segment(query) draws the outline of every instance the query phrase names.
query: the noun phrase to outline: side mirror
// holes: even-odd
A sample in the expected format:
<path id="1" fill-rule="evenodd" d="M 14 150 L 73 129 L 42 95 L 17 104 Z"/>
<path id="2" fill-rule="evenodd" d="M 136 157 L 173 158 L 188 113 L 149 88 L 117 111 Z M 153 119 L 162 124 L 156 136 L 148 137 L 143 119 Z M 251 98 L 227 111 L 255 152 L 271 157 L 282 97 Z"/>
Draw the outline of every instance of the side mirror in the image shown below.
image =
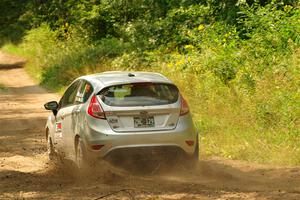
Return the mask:
<path id="1" fill-rule="evenodd" d="M 52 110 L 52 111 L 55 116 L 57 114 L 58 104 L 56 101 L 49 101 L 51 102 L 46 102 L 48 103 L 44 104 L 45 109 L 48 110 Z"/>

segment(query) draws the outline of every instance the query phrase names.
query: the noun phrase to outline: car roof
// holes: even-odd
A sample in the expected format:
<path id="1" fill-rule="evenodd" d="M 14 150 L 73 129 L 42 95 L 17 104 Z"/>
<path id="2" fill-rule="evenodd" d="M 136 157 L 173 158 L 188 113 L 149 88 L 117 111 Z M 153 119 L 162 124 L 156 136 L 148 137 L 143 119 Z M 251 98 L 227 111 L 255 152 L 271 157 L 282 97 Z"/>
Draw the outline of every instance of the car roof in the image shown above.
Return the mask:
<path id="1" fill-rule="evenodd" d="M 85 79 L 93 84 L 99 85 L 99 83 L 102 87 L 106 87 L 108 86 L 122 84 L 140 82 L 144 82 L 165 83 L 173 83 L 170 80 L 161 74 L 152 72 L 136 72 L 116 71 L 108 71 L 110 72 L 106 72 L 88 75 L 79 78 Z"/>

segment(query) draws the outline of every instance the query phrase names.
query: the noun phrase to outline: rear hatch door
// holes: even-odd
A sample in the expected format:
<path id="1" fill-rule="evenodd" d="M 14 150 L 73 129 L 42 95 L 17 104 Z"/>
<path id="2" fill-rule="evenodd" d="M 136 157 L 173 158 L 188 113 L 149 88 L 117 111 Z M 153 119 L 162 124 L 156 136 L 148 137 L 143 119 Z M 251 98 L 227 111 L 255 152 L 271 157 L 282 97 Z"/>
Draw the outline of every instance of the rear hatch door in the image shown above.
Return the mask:
<path id="1" fill-rule="evenodd" d="M 119 132 L 133 132 L 163 130 L 168 130 L 173 129 L 176 127 L 180 112 L 180 105 L 178 91 L 177 87 L 172 84 L 147 82 L 145 83 L 134 83 L 111 86 L 101 91 L 98 96 L 98 99 L 106 115 L 109 124 L 114 131 Z"/>

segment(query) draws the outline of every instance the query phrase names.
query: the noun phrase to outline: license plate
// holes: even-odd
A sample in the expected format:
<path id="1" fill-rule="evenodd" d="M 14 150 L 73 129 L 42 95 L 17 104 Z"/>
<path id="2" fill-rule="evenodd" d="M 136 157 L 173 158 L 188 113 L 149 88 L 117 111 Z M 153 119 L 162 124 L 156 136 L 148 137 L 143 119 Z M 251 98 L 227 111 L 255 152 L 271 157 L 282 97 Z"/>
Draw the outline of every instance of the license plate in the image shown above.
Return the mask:
<path id="1" fill-rule="evenodd" d="M 142 128 L 153 127 L 155 126 L 154 117 L 152 116 L 137 116 L 139 117 L 134 117 L 134 127 L 137 128 Z"/>

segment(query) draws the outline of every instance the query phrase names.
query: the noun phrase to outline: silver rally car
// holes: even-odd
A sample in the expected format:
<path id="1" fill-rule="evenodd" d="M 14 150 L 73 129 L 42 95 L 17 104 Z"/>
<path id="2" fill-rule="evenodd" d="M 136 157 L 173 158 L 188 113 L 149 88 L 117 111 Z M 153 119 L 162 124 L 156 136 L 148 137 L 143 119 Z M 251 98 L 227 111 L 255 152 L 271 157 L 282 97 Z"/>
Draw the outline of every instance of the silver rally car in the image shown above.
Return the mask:
<path id="1" fill-rule="evenodd" d="M 157 153 L 157 155 L 169 153 L 171 157 L 175 157 L 174 153 L 180 153 L 193 160 L 197 160 L 199 148 L 198 139 L 198 133 L 194 127 L 187 103 L 180 93 L 177 87 L 168 79 L 159 73 L 141 72 L 107 72 L 103 73 L 95 74 L 80 77 L 73 81 L 67 89 L 59 102 L 53 101 L 47 103 L 43 106 L 48 110 L 52 110 L 52 114 L 48 118 L 46 125 L 46 136 L 48 144 L 48 151 L 50 159 L 58 153 L 74 161 L 80 169 L 88 160 L 93 160 L 102 159 L 110 155 L 124 153 L 129 156 L 132 152 L 140 154 Z"/>

